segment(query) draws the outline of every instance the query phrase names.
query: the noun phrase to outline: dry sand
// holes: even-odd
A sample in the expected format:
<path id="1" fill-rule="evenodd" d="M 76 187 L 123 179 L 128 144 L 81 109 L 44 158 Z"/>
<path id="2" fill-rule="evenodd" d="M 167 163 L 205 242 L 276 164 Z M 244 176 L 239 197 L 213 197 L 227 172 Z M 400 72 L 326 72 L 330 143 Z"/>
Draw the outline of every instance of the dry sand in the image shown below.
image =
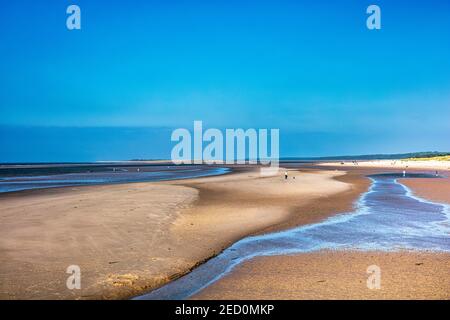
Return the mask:
<path id="1" fill-rule="evenodd" d="M 374 160 L 370 161 L 359 161 L 355 162 L 351 161 L 347 161 L 323 162 L 319 162 L 315 165 L 322 166 L 339 166 L 345 169 L 345 167 L 375 168 L 400 169 L 398 170 L 416 169 L 435 170 L 439 170 L 450 171 L 450 161 L 444 161 L 430 160 L 426 161 L 396 160 Z"/>
<path id="2" fill-rule="evenodd" d="M 61 299 L 126 298 L 155 288 L 184 273 L 246 235 L 317 221 L 329 215 L 350 209 L 355 198 L 368 187 L 368 180 L 358 175 L 347 175 L 338 171 L 290 171 L 290 179 L 286 182 L 281 174 L 271 177 L 261 177 L 257 171 L 245 170 L 244 172 L 215 177 L 169 182 L 128 184 L 26 191 L 0 196 L 0 299 Z M 66 285 L 66 268 L 70 265 L 80 265 L 82 290 L 67 290 Z"/>
<path id="3" fill-rule="evenodd" d="M 193 299 L 450 299 L 450 254 L 400 252 L 392 253 L 340 251 L 334 252 L 321 252 L 289 256 L 259 257 L 237 266 L 233 272 L 205 289 L 193 297 Z M 368 267 L 373 265 L 380 267 L 381 275 L 381 289 L 368 289 L 367 282 L 370 275 L 367 271 Z"/>

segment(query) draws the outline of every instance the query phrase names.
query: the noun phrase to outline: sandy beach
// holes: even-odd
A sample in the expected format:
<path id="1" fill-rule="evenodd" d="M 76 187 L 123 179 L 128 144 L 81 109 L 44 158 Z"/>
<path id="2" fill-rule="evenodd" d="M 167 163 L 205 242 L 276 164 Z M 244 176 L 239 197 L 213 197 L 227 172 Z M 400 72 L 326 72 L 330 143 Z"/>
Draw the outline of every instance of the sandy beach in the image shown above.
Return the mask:
<path id="1" fill-rule="evenodd" d="M 347 161 L 321 162 L 317 162 L 316 165 L 321 166 L 331 166 L 344 167 L 375 168 L 407 170 L 410 169 L 438 170 L 450 171 L 450 161 L 424 160 L 370 160 L 372 161 L 364 160 L 359 160 L 357 161 Z"/>
<path id="2" fill-rule="evenodd" d="M 192 297 L 194 299 L 446 299 L 450 299 L 450 254 L 446 253 L 424 252 L 372 252 L 350 251 L 322 251 L 313 253 L 255 258 L 236 267 L 231 273 Z M 450 204 L 450 180 L 448 176 L 440 179 L 400 179 L 402 183 L 409 187 L 415 195 L 428 200 Z M 368 277 L 367 268 L 372 265 L 378 265 L 381 270 L 381 289 L 368 289 L 366 282 Z"/>
<path id="3" fill-rule="evenodd" d="M 307 166 L 300 169 L 289 168 L 289 180 L 284 179 L 284 170 L 273 176 L 261 176 L 258 167 L 235 168 L 235 173 L 218 176 L 172 181 L 32 190 L 0 195 L 0 299 L 125 299 L 147 292 L 183 275 L 245 236 L 275 231 L 318 222 L 330 216 L 351 210 L 357 198 L 369 188 L 370 180 L 364 176 L 371 173 L 384 172 L 385 168 L 368 168 L 314 167 Z M 429 298 L 448 299 L 448 282 L 449 254 L 406 252 L 330 252 L 326 251 L 299 255 L 255 258 L 237 267 L 233 272 L 196 295 L 194 299 L 387 299 Z M 401 179 L 415 194 L 430 200 L 450 203 L 450 178 L 440 179 Z M 365 284 L 367 265 L 377 264 L 383 267 L 383 289 L 378 291 L 368 290 Z M 68 290 L 66 267 L 79 264 L 82 275 L 82 290 Z"/>
<path id="4" fill-rule="evenodd" d="M 271 177 L 261 177 L 257 169 L 245 169 L 229 175 L 178 181 L 95 186 L 26 191 L 0 196 L 0 299 L 111 299 L 128 298 L 155 288 L 185 273 L 203 261 L 217 254 L 234 242 L 248 235 L 318 221 L 329 215 L 348 210 L 356 197 L 368 187 L 368 179 L 355 174 L 347 174 L 343 171 L 308 170 L 302 171 L 290 170 L 287 182 L 281 173 Z M 78 265 L 81 269 L 81 290 L 67 290 L 66 285 L 68 265 Z"/>
<path id="5" fill-rule="evenodd" d="M 428 200 L 450 204 L 450 179 L 448 176 L 441 179 L 400 179 L 401 183 L 408 187 L 418 196 Z"/>
<path id="6" fill-rule="evenodd" d="M 450 254 L 399 252 L 392 253 L 368 252 L 337 251 L 335 252 L 321 252 L 289 256 L 261 257 L 251 260 L 240 265 L 231 273 L 193 297 L 193 299 L 341 299 L 450 299 Z M 367 268 L 375 264 L 381 269 L 381 289 L 368 289 L 367 284 L 368 275 Z"/>

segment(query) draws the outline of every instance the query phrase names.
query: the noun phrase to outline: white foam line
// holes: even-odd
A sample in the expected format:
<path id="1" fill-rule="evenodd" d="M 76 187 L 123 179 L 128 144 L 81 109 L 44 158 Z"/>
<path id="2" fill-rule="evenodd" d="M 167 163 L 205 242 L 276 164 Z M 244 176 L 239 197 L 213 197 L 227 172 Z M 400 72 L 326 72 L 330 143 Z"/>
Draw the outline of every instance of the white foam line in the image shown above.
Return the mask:
<path id="1" fill-rule="evenodd" d="M 353 211 L 335 215 L 317 223 L 308 224 L 283 231 L 274 232 L 272 233 L 255 236 L 248 237 L 241 240 L 234 245 L 256 241 L 268 239 L 279 239 L 277 238 L 288 236 L 292 233 L 300 232 L 305 231 L 319 227 L 340 223 L 347 222 L 355 217 L 367 214 L 369 209 L 365 203 L 365 198 L 370 194 L 374 192 L 374 188 L 377 183 L 377 181 L 371 178 L 372 183 L 368 190 L 361 195 L 355 204 L 355 211 Z"/>
<path id="2" fill-rule="evenodd" d="M 366 243 L 358 246 L 346 244 L 339 245 L 333 244 L 333 248 L 329 247 L 329 243 L 319 243 L 308 249 L 294 248 L 285 249 L 275 248 L 271 250 L 260 250 L 244 256 L 238 257 L 225 267 L 224 271 L 218 274 L 206 283 L 190 292 L 187 297 L 192 296 L 214 283 L 228 274 L 239 264 L 257 257 L 285 255 L 313 252 L 325 249 L 336 250 L 343 250 L 366 251 L 375 250 L 386 251 L 409 250 L 420 251 L 423 249 L 401 245 L 387 247 L 383 245 Z M 354 218 L 368 213 L 369 208 L 366 204 L 366 198 L 369 194 L 373 193 L 376 186 L 379 182 L 375 179 L 369 177 L 372 183 L 368 190 L 361 195 L 355 204 L 355 211 L 345 213 L 333 216 L 320 222 L 294 228 L 289 230 L 249 237 L 242 239 L 231 246 L 225 251 L 238 250 L 239 246 L 248 243 L 267 240 L 271 240 L 286 237 L 292 237 L 294 233 L 300 232 L 324 226 L 346 222 Z M 403 187 L 406 193 L 405 196 L 412 198 L 419 202 L 437 206 L 441 206 L 444 208 L 445 216 L 449 219 L 450 206 L 446 204 L 437 203 L 417 197 L 409 188 L 397 181 L 397 179 L 393 179 L 393 182 Z M 423 251 L 445 251 L 438 248 L 430 248 Z"/>
<path id="3" fill-rule="evenodd" d="M 396 179 L 395 178 L 394 183 L 401 185 L 405 190 L 407 196 L 412 198 L 420 202 L 432 205 L 441 206 L 445 209 L 443 211 L 449 223 L 450 221 L 450 205 L 444 203 L 440 203 L 427 200 L 416 195 L 410 188 L 405 185 L 401 183 Z"/>

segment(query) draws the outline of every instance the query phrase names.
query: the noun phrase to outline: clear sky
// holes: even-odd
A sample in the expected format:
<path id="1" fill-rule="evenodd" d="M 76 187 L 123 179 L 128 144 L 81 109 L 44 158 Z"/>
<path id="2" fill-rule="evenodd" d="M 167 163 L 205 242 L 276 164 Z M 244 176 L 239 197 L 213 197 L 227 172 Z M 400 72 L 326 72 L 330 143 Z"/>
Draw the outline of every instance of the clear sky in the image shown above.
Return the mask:
<path id="1" fill-rule="evenodd" d="M 281 156 L 312 156 L 440 150 L 450 152 L 450 0 L 385 1 L 373 0 L 217 1 L 65 0 L 16 1 L 2 2 L 0 16 L 0 161 L 87 161 L 92 160 L 167 157 L 173 144 L 169 141 L 171 128 L 184 127 L 191 128 L 194 120 L 203 120 L 205 127 L 234 128 L 280 128 Z M 69 31 L 66 27 L 66 7 L 75 3 L 81 7 L 82 30 Z M 371 4 L 380 5 L 382 15 L 382 29 L 374 31 L 366 29 L 366 8 Z"/>

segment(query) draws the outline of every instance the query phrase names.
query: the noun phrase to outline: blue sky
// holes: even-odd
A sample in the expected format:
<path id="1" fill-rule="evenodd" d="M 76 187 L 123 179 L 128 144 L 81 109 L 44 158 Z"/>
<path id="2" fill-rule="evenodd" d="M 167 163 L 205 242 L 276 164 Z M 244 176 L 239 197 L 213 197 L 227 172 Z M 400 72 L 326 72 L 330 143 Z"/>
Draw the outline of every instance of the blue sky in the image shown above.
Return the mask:
<path id="1" fill-rule="evenodd" d="M 207 127 L 232 128 L 280 128 L 281 156 L 311 156 L 439 150 L 450 151 L 450 3 L 446 1 L 365 1 L 361 0 L 323 1 L 137 1 L 19 1 L 4 2 L 0 11 L 0 130 L 0 161 L 84 161 L 110 159 L 166 157 L 171 147 L 170 128 L 191 127 L 194 120 L 202 120 Z M 66 9 L 69 4 L 79 4 L 82 15 L 82 30 L 70 31 L 66 28 Z M 382 30 L 371 31 L 366 28 L 366 7 L 371 4 L 380 5 L 382 14 Z M 87 149 L 76 141 L 91 136 Z"/>

